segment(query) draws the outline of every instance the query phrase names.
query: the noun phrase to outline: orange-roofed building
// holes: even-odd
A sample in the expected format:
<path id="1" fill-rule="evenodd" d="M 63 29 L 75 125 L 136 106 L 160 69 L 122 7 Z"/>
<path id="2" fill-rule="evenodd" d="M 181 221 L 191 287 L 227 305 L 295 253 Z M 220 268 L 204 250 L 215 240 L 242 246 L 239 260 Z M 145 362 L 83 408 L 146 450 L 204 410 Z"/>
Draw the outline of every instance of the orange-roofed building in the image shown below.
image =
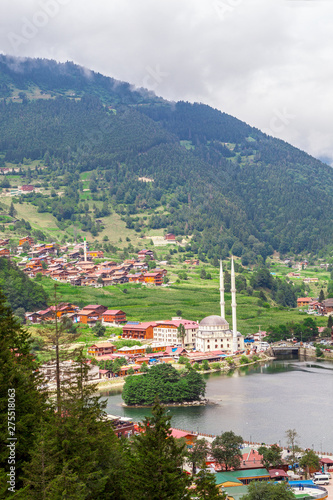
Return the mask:
<path id="1" fill-rule="evenodd" d="M 102 315 L 102 319 L 103 323 L 116 323 L 118 324 L 126 322 L 126 314 L 124 311 L 120 310 L 106 310 Z"/>
<path id="2" fill-rule="evenodd" d="M 132 323 L 128 323 L 123 326 L 123 330 L 122 337 L 125 338 L 129 338 L 138 339 L 142 340 L 153 339 L 154 336 L 153 329 L 156 324 L 155 322 L 144 322 L 139 324 Z"/>
<path id="3" fill-rule="evenodd" d="M 34 241 L 32 237 L 28 236 L 25 237 L 20 239 L 19 242 L 19 246 L 21 246 L 26 242 L 30 243 L 29 244 L 29 245 L 33 245 Z"/>
<path id="4" fill-rule="evenodd" d="M 2 247 L 4 248 L 0 248 L 0 257 L 9 257 L 10 255 L 10 250 L 8 248 Z"/>
<path id="5" fill-rule="evenodd" d="M 309 304 L 314 300 L 310 297 L 302 297 L 297 299 L 297 307 L 302 307 L 309 306 Z"/>
<path id="6" fill-rule="evenodd" d="M 93 345 L 88 348 L 88 355 L 96 357 L 103 356 L 111 354 L 113 354 L 116 348 L 115 347 L 112 343 L 108 342 L 100 342 L 98 343 Z"/>
<path id="7" fill-rule="evenodd" d="M 93 258 L 104 258 L 104 252 L 102 251 L 96 250 L 92 250 L 94 251 L 89 251 L 87 252 L 87 256 Z"/>
<path id="8" fill-rule="evenodd" d="M 150 283 L 158 286 L 162 285 L 162 280 L 163 278 L 162 273 L 156 272 L 158 273 L 145 273 L 144 276 L 144 282 L 146 283 Z"/>
<path id="9" fill-rule="evenodd" d="M 183 431 L 179 429 L 171 428 L 171 436 L 177 439 L 185 439 L 187 445 L 193 445 L 197 438 L 197 435 L 194 434 L 187 431 Z"/>

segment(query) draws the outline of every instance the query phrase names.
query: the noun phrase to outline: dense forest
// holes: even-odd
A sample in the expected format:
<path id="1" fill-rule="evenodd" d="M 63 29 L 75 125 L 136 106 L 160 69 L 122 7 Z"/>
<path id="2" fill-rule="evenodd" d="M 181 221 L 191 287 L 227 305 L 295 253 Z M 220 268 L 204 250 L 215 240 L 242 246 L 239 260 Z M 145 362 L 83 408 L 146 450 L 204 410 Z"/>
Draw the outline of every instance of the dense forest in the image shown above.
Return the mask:
<path id="1" fill-rule="evenodd" d="M 45 308 L 47 304 L 47 295 L 42 286 L 28 278 L 29 277 L 7 258 L 0 258 L 0 286 L 4 291 L 8 302 L 10 306 L 15 313 L 22 308 L 25 311 L 33 311 L 39 309 Z M 19 312 L 17 316 L 21 316 Z"/>
<path id="2" fill-rule="evenodd" d="M 84 70 L 71 63 L 61 64 L 45 60 L 18 60 L 0 56 L 0 85 L 3 90 L 0 106 L 0 162 L 18 165 L 26 159 L 43 161 L 44 168 L 33 172 L 41 184 L 54 188 L 52 197 L 41 194 L 23 198 L 38 206 L 40 212 L 50 211 L 62 224 L 75 221 L 96 236 L 101 229 L 94 220 L 113 209 L 123 217 L 128 227 L 138 231 L 162 228 L 179 236 L 190 235 L 189 249 L 203 260 L 226 257 L 231 253 L 242 258 L 243 265 L 253 264 L 260 255 L 264 259 L 275 250 L 283 254 L 290 252 L 324 253 L 331 250 L 333 233 L 333 169 L 284 142 L 268 136 L 231 116 L 203 104 L 169 103 L 146 91 L 133 89 L 127 84 L 90 72 L 88 78 Z M 89 187 L 93 199 L 103 201 L 103 211 L 91 218 L 80 198 L 83 188 L 79 174 L 91 171 Z M 144 221 L 139 217 L 143 210 L 160 208 Z M 61 179 L 65 190 L 60 200 L 57 191 Z M 151 182 L 139 182 L 141 177 L 150 178 Z M 43 99 L 35 98 L 38 93 L 43 92 Z M 32 174 L 28 172 L 27 182 Z"/>
<path id="3" fill-rule="evenodd" d="M 181 373 L 169 364 L 160 364 L 150 368 L 148 372 L 141 376 L 131 376 L 126 378 L 125 384 L 122 394 L 122 398 L 127 405 L 152 405 L 157 396 L 161 403 L 180 403 L 200 400 L 205 394 L 205 383 L 201 374 L 198 373 L 192 368 Z"/>

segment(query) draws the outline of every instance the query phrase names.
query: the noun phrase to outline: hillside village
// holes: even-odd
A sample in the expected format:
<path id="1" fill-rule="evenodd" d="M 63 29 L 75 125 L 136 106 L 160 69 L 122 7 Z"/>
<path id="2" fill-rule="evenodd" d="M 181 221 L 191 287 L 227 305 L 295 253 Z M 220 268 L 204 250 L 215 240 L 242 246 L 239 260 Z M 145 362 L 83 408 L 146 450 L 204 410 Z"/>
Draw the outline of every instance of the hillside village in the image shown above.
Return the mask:
<path id="1" fill-rule="evenodd" d="M 89 250 L 88 243 L 76 244 L 71 250 L 69 245 L 61 246 L 55 243 L 44 243 L 34 244 L 34 238 L 27 236 L 20 239 L 17 249 L 17 256 L 27 250 L 27 257 L 17 264 L 31 278 L 35 278 L 38 273 L 59 282 L 69 283 L 75 286 L 90 286 L 99 287 L 127 283 L 142 283 L 159 286 L 163 284 L 163 280 L 167 273 L 165 269 L 149 269 L 148 261 L 153 261 L 154 254 L 152 250 L 143 249 L 138 252 L 137 259 L 129 259 L 120 264 L 113 261 L 94 263 L 92 259 L 104 259 L 104 252 L 99 250 Z M 0 240 L 0 257 L 10 257 L 11 252 L 8 246 L 10 240 Z"/>

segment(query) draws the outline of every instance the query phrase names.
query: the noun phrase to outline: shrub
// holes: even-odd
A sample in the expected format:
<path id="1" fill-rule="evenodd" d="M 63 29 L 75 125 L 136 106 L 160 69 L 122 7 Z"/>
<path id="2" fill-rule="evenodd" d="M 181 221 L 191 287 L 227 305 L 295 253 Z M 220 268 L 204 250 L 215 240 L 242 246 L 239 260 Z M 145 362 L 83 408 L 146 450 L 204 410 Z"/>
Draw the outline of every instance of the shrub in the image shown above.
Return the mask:
<path id="1" fill-rule="evenodd" d="M 242 355 L 240 359 L 240 364 L 245 364 L 249 363 L 249 358 L 247 356 L 243 355 Z"/>

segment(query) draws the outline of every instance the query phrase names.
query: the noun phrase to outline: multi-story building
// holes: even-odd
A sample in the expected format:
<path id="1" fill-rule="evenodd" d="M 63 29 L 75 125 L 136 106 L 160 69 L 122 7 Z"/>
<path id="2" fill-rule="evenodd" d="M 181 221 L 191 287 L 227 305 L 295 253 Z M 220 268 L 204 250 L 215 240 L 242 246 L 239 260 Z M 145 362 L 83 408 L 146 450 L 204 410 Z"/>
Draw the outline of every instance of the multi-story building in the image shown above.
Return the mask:
<path id="1" fill-rule="evenodd" d="M 169 320 L 163 321 L 158 321 L 156 325 L 153 329 L 154 337 L 154 341 L 165 343 L 167 345 L 173 345 L 182 344 L 186 347 L 190 348 L 194 348 L 196 340 L 196 335 L 198 328 L 198 324 L 197 322 L 180 318 L 173 318 L 170 322 Z M 185 332 L 185 336 L 183 340 L 179 337 L 179 328 L 181 324 L 184 326 Z"/>

